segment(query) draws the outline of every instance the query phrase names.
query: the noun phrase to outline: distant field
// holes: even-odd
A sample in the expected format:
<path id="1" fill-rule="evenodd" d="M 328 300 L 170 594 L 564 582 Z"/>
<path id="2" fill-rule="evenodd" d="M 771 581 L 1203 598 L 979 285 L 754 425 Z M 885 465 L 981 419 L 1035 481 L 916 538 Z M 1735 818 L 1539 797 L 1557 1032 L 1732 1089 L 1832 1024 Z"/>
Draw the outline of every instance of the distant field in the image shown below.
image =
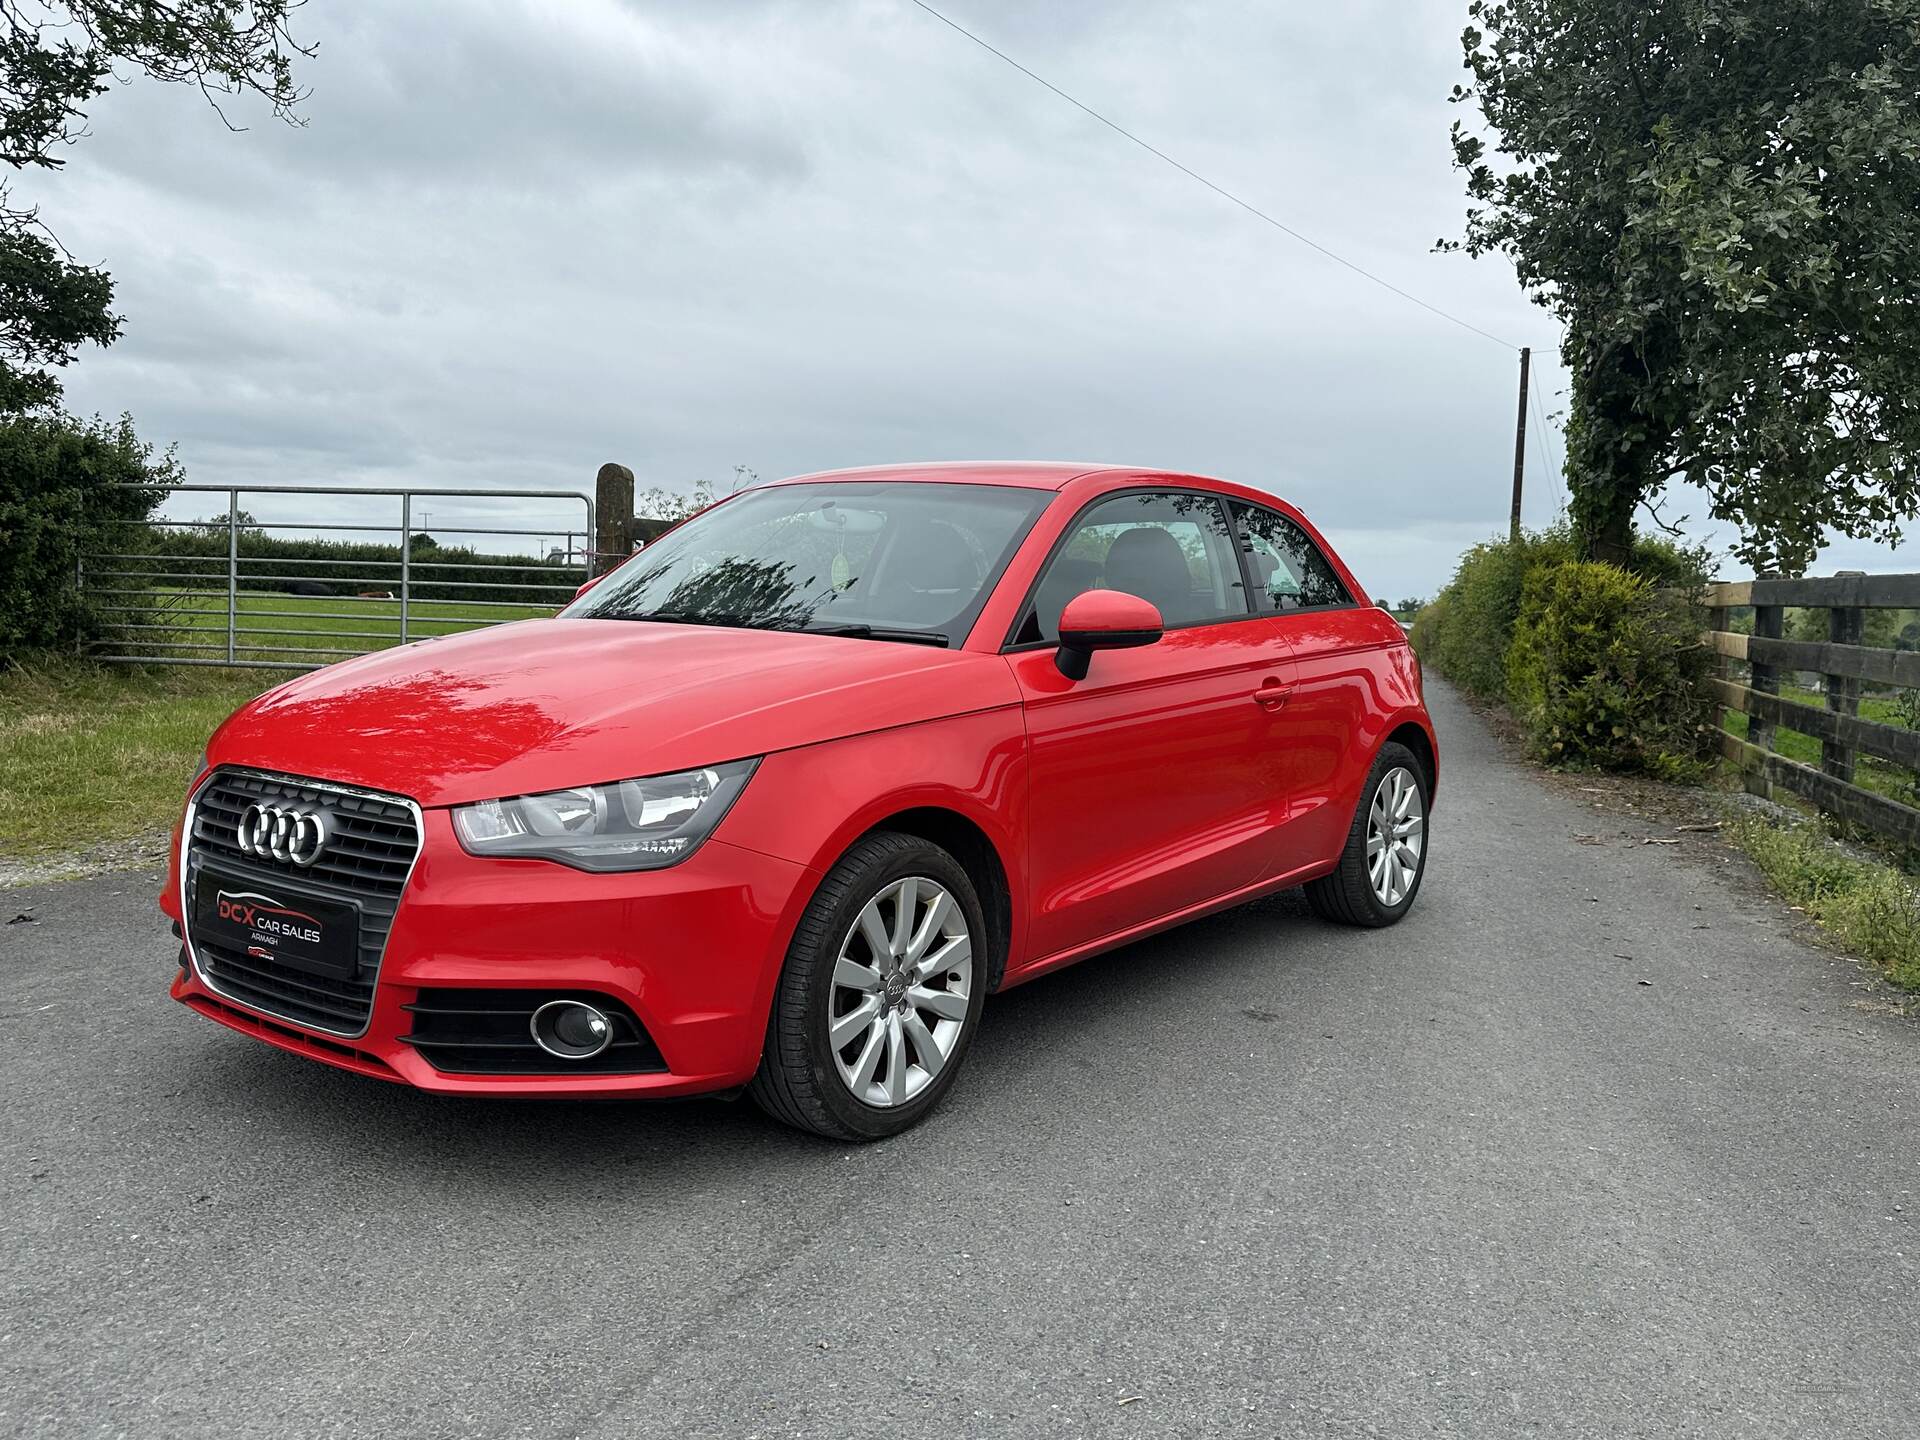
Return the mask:
<path id="1" fill-rule="evenodd" d="M 364 599 L 353 596 L 306 597 L 245 590 L 238 595 L 237 658 L 281 662 L 296 665 L 324 664 L 352 655 L 400 644 L 400 604 L 398 600 Z M 228 616 L 225 592 L 161 590 L 163 614 L 154 618 L 177 627 L 172 633 L 137 631 L 137 652 L 223 660 Z M 408 604 L 407 639 L 450 634 L 493 623 L 551 616 L 561 607 L 559 595 L 548 605 L 488 604 L 413 599 Z"/>
<path id="2" fill-rule="evenodd" d="M 1856 762 L 1855 784 L 1906 804 L 1915 804 L 1916 780 L 1914 772 L 1872 756 L 1861 755 Z M 1785 727 L 1775 727 L 1773 750 L 1787 758 L 1819 769 L 1822 755 L 1820 739 Z M 1896 725 L 1902 723 L 1893 700 L 1865 695 L 1858 706 L 1861 718 Z M 1781 698 L 1824 709 L 1825 697 L 1816 692 L 1795 686 L 1781 685 Z M 1731 733 L 1744 738 L 1748 733 L 1748 717 L 1741 712 L 1725 711 L 1723 725 Z"/>

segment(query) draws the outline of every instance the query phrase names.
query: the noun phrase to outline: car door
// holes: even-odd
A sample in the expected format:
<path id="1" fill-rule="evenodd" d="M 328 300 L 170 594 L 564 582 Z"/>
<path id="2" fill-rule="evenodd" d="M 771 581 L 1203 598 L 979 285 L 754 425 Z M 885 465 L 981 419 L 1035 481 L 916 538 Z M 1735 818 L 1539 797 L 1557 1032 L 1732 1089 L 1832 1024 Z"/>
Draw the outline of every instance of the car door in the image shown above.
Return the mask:
<path id="1" fill-rule="evenodd" d="M 1268 873 L 1273 878 L 1323 863 L 1340 852 L 1351 821 L 1356 795 L 1349 793 L 1374 696 L 1370 661 L 1382 644 L 1378 614 L 1356 600 L 1327 556 L 1300 523 L 1272 508 L 1234 499 L 1228 506 L 1246 559 L 1252 609 L 1268 621 L 1289 648 L 1293 665 L 1290 694 L 1271 725 L 1276 791 L 1284 796 L 1284 812 L 1274 830 Z"/>
<path id="2" fill-rule="evenodd" d="M 1282 808 L 1266 746 L 1275 697 L 1290 680 L 1291 660 L 1275 623 L 1252 617 L 1224 506 L 1215 495 L 1138 489 L 1096 500 L 1069 526 L 1037 582 L 1009 657 L 1023 695 L 1029 740 L 1030 955 L 1037 959 L 1067 951 L 1248 886 L 1262 875 Z M 1066 680 L 1055 663 L 1058 616 L 1071 596 L 1095 588 L 1122 590 L 1155 603 L 1167 627 L 1159 642 L 1138 649 L 1099 651 L 1082 681 Z"/>

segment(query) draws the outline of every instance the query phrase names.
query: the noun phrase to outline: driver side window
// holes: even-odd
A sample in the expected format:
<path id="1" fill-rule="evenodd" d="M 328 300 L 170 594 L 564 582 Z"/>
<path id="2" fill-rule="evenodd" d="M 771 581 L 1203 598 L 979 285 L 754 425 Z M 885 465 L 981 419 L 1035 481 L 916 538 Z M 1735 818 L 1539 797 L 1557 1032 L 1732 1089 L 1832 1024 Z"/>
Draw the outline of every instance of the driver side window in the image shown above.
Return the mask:
<path id="1" fill-rule="evenodd" d="M 1210 496 L 1180 492 L 1130 492 L 1099 502 L 1081 517 L 1042 575 L 1032 604 L 1016 636 L 1015 644 L 1051 642 L 1057 638 L 1059 617 L 1072 597 L 1097 588 L 1133 594 L 1156 605 L 1168 630 L 1248 614 L 1226 517 L 1219 501 Z"/>

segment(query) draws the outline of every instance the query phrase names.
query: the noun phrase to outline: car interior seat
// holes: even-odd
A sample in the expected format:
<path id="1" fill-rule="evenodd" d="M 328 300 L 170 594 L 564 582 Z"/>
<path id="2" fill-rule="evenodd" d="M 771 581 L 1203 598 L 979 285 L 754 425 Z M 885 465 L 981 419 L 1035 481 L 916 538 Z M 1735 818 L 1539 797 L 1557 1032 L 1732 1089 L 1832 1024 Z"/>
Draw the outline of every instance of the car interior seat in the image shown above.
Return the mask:
<path id="1" fill-rule="evenodd" d="M 891 546 L 886 559 L 883 583 L 876 586 L 875 605 L 909 625 L 937 625 L 956 616 L 973 596 L 981 581 L 980 569 L 966 540 L 952 524 L 936 520 L 920 520 L 906 523 Z"/>
<path id="2" fill-rule="evenodd" d="M 1184 550 L 1170 532 L 1160 526 L 1138 525 L 1121 533 L 1112 543 L 1106 559 L 1104 581 L 1107 588 L 1131 594 L 1155 604 L 1167 624 L 1185 623 L 1197 614 L 1191 575 Z"/>

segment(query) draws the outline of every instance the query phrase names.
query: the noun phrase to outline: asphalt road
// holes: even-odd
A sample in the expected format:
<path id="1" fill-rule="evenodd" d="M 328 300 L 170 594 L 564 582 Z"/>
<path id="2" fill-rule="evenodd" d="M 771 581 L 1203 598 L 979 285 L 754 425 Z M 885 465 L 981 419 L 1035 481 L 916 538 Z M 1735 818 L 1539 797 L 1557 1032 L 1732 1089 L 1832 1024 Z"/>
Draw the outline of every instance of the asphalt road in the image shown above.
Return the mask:
<path id="1" fill-rule="evenodd" d="M 434 1099 L 321 1068 L 225 1033 L 165 998 L 172 956 L 147 876 L 125 875 L 9 894 L 5 914 L 33 905 L 41 923 L 0 928 L 0 1435 L 465 1436 L 1911 1436 L 1920 1431 L 1920 1026 L 1861 1007 L 1858 971 L 1797 941 L 1778 910 L 1749 919 L 1750 891 L 1711 864 L 1639 842 L 1642 821 L 1597 820 L 1578 794 L 1510 763 L 1463 705 L 1435 696 L 1445 755 L 1432 867 L 1414 915 L 1387 934 L 1335 930 L 1285 896 L 1107 956 L 994 1001 L 962 1082 L 936 1119 L 903 1139 L 854 1151 L 784 1132 L 743 1105 L 501 1105 Z"/>

